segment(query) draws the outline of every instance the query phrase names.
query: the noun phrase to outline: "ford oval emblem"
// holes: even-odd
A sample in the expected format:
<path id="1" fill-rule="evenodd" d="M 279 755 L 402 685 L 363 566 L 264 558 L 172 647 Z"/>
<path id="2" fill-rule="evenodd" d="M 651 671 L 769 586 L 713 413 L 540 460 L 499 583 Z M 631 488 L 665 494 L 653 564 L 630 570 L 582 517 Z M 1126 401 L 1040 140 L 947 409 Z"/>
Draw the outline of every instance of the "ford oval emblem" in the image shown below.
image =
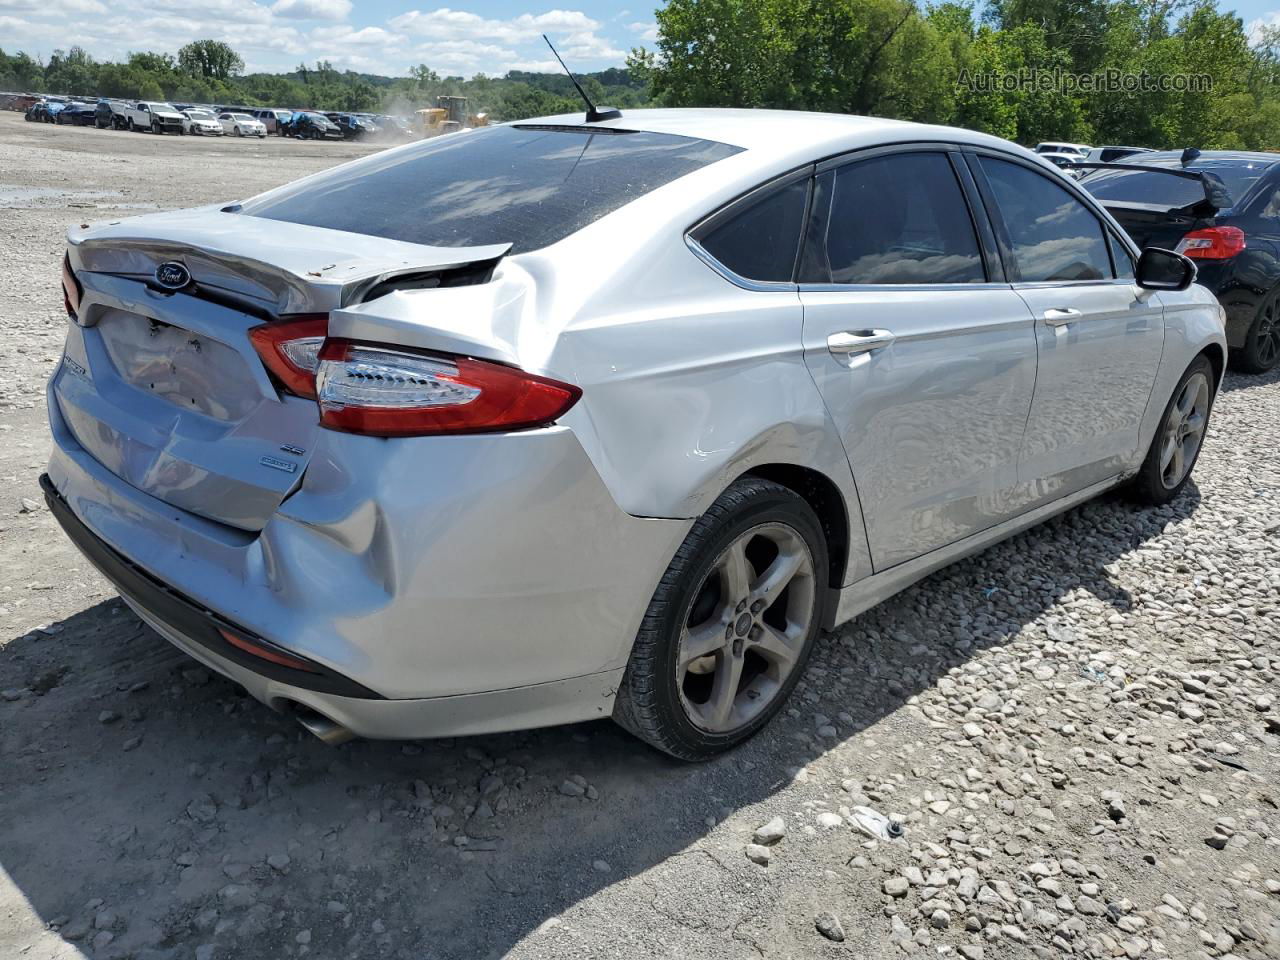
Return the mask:
<path id="1" fill-rule="evenodd" d="M 167 289 L 178 290 L 187 286 L 191 281 L 191 276 L 187 268 L 182 263 L 175 261 L 169 261 L 161 264 L 156 268 L 154 276 L 157 284 Z"/>

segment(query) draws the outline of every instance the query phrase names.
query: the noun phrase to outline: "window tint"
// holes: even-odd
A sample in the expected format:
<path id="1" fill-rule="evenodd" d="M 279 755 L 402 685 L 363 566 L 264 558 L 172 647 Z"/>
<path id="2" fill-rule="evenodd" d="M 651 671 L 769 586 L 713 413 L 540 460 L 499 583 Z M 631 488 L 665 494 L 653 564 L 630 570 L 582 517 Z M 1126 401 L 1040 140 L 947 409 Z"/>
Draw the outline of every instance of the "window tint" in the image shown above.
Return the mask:
<path id="1" fill-rule="evenodd" d="M 697 238 L 704 248 L 722 264 L 737 275 L 751 280 L 790 282 L 792 278 L 809 182 L 806 178 L 775 191 L 734 214 L 731 218 L 718 224 L 705 235 Z"/>
<path id="2" fill-rule="evenodd" d="M 1009 231 L 1021 280 L 1028 282 L 1099 280 L 1112 278 L 1111 264 L 1101 223 L 1094 214 L 1066 189 L 1039 173 L 1015 163 L 984 156 L 981 162 Z"/>
<path id="3" fill-rule="evenodd" d="M 945 154 L 918 152 L 858 161 L 820 175 L 815 186 L 813 218 L 801 272 L 804 281 L 867 284 L 967 283 L 985 281 L 984 268 L 968 208 L 951 165 Z M 823 229 L 820 213 L 830 210 Z"/>
<path id="4" fill-rule="evenodd" d="M 738 147 L 695 138 L 646 132 L 605 132 L 593 129 L 517 125 L 493 127 L 432 139 L 350 163 L 273 192 L 243 207 L 243 214 L 429 245 L 458 246 L 511 243 L 516 254 L 550 245 L 664 184 L 740 151 Z"/>

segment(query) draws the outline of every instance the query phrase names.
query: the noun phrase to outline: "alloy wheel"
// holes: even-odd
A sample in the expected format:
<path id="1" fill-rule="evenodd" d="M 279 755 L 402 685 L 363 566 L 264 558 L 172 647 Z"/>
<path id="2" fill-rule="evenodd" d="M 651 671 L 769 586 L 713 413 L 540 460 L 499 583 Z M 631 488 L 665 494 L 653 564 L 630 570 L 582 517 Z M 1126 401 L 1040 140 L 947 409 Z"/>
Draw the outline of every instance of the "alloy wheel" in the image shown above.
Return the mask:
<path id="1" fill-rule="evenodd" d="M 1203 373 L 1195 373 L 1184 384 L 1167 415 L 1163 433 L 1159 464 L 1161 479 L 1166 489 L 1172 489 L 1183 481 L 1193 465 L 1202 442 L 1207 421 L 1211 391 L 1208 379 Z"/>
<path id="2" fill-rule="evenodd" d="M 718 557 L 695 594 L 679 640 L 675 669 L 681 704 L 691 724 L 705 731 L 722 735 L 744 727 L 775 701 L 801 656 L 816 611 L 814 565 L 810 550 L 798 532 L 786 524 L 774 522 L 757 526 L 739 535 Z"/>
<path id="3" fill-rule="evenodd" d="M 1280 353 L 1280 298 L 1270 297 L 1261 309 L 1257 329 L 1254 335 L 1256 356 L 1260 366 L 1269 367 L 1273 365 Z"/>

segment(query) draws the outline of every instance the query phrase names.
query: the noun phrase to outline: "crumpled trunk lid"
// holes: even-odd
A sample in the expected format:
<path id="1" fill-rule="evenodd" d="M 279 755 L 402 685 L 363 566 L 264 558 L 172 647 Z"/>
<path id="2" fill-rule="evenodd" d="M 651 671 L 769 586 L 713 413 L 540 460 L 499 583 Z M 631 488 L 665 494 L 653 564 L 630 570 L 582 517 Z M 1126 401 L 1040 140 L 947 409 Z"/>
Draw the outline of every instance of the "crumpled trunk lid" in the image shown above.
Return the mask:
<path id="1" fill-rule="evenodd" d="M 102 465 L 133 486 L 177 508 L 246 531 L 258 531 L 302 477 L 319 428 L 316 403 L 285 393 L 271 378 L 247 336 L 253 327 L 287 315 L 328 313 L 394 287 L 399 277 L 416 286 L 461 270 L 472 279 L 504 254 L 506 247 L 432 248 L 204 209 L 152 216 L 69 232 L 69 260 L 84 290 L 77 322 L 70 325 L 64 361 L 54 376 L 53 394 L 66 423 L 81 446 Z M 190 283 L 175 291 L 158 284 L 157 268 L 176 261 L 190 274 Z"/>

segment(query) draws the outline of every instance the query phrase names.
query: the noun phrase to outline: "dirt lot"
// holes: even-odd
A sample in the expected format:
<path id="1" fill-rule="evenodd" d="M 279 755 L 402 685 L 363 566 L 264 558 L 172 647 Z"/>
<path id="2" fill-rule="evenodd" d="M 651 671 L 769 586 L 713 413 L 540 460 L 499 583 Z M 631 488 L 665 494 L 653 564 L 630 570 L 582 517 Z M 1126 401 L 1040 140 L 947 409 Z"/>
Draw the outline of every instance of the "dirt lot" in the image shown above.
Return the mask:
<path id="1" fill-rule="evenodd" d="M 190 661 L 141 624 L 61 536 L 36 486 L 47 452 L 43 384 L 59 355 L 64 319 L 57 285 L 63 233 L 68 223 L 241 197 L 364 152 L 346 145 L 198 140 L 29 124 L 0 113 L 0 894 L 0 957 L 281 958 L 675 957 L 680 958 L 964 956 L 1280 957 L 1280 377 L 1229 376 L 1194 486 L 1170 508 L 1142 511 L 1108 497 L 939 574 L 825 639 L 788 713 L 747 747 L 713 764 L 686 767 L 658 756 L 606 723 L 467 740 L 325 746 Z M 848 825 L 856 804 L 894 813 L 906 822 L 905 841 L 877 844 Z"/>

